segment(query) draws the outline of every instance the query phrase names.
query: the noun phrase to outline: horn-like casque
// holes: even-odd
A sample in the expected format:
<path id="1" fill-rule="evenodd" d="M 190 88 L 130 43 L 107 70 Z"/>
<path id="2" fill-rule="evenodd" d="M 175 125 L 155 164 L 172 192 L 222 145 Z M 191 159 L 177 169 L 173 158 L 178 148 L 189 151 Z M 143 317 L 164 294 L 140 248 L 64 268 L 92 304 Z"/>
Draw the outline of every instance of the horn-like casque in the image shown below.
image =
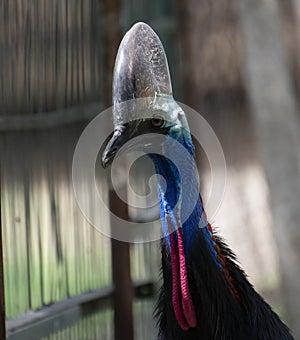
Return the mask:
<path id="1" fill-rule="evenodd" d="M 172 95 L 172 88 L 168 64 L 165 52 L 162 44 L 156 33 L 145 23 L 137 23 L 127 32 L 120 44 L 115 64 L 113 82 L 113 105 L 114 125 L 117 126 L 134 119 L 138 119 L 139 111 L 135 107 L 133 99 L 142 98 L 153 98 L 160 94 Z M 143 100 L 143 105 L 147 106 L 149 100 Z M 129 101 L 127 105 L 123 103 Z"/>

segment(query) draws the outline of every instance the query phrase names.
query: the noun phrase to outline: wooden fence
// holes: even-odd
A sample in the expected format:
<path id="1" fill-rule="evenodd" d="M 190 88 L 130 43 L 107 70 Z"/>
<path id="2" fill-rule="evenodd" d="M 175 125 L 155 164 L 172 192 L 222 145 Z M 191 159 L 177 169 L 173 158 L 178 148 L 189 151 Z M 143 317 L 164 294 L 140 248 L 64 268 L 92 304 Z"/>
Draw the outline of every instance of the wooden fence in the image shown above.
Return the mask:
<path id="1" fill-rule="evenodd" d="M 7 327 L 9 339 L 37 339 L 67 327 L 102 306 L 107 309 L 100 315 L 111 315 L 112 305 L 103 305 L 105 299 L 113 297 L 116 292 L 113 287 L 112 272 L 118 273 L 118 269 L 111 267 L 111 240 L 101 234 L 86 221 L 74 198 L 71 174 L 74 149 L 80 135 L 88 121 L 104 109 L 110 102 L 112 68 L 120 37 L 117 33 L 120 28 L 127 29 L 134 19 L 129 17 L 126 8 L 135 8 L 136 2 L 125 1 L 122 5 L 117 1 L 80 0 L 14 1 L 3 0 L 0 5 L 0 102 L 0 144 L 1 210 L 4 275 Z M 159 264 L 158 260 L 159 254 L 157 243 L 143 245 L 130 246 L 130 273 L 136 297 L 153 294 L 153 281 L 158 279 Z M 166 11 L 157 1 L 151 12 L 144 7 L 140 7 L 141 16 L 156 18 L 153 24 L 166 39 L 165 44 L 170 52 L 174 47 L 174 20 L 169 16 L 166 24 L 160 25 L 158 18 L 166 15 Z M 105 180 L 100 180 L 99 189 L 108 198 L 108 188 Z M 83 338 L 80 327 L 72 330 L 74 337 Z M 111 328 L 106 333 L 102 330 L 98 333 L 109 339 L 114 332 Z M 108 214 L 103 211 L 103 223 L 109 224 Z M 85 191 L 86 199 L 90 200 L 89 193 Z M 100 209 L 91 203 L 91 209 Z M 61 331 L 62 338 L 67 335 Z"/>

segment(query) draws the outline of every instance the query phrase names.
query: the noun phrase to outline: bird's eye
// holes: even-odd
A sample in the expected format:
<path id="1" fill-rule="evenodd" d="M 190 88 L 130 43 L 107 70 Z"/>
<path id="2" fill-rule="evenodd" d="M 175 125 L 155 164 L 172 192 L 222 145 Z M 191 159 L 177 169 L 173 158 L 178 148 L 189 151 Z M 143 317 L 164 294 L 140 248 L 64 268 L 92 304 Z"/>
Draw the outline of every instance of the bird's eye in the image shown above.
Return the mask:
<path id="1" fill-rule="evenodd" d="M 164 119 L 160 116 L 154 116 L 151 120 L 151 122 L 152 126 L 157 128 L 162 127 L 164 123 Z"/>

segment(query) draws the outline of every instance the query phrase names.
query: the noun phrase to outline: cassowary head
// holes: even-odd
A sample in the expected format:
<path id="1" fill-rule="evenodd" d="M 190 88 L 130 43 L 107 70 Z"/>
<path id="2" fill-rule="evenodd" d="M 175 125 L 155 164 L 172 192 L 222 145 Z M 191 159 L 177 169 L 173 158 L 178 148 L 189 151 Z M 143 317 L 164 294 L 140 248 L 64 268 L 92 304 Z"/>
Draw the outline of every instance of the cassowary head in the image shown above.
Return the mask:
<path id="1" fill-rule="evenodd" d="M 203 211 L 199 189 L 198 177 L 194 157 L 194 148 L 185 114 L 182 109 L 173 99 L 169 70 L 165 53 L 159 38 L 149 26 L 143 23 L 138 23 L 132 27 L 123 39 L 119 48 L 114 71 L 113 90 L 114 118 L 114 133 L 107 145 L 102 158 L 104 168 L 110 164 L 119 150 L 125 145 L 138 144 L 148 155 L 153 161 L 158 177 L 158 189 L 160 201 L 160 212 L 163 234 L 167 248 L 170 254 L 172 266 L 172 300 L 175 316 L 181 328 L 186 329 L 197 326 L 193 302 L 189 290 L 187 269 L 192 245 L 200 226 L 217 266 L 216 254 L 213 241 Z"/>

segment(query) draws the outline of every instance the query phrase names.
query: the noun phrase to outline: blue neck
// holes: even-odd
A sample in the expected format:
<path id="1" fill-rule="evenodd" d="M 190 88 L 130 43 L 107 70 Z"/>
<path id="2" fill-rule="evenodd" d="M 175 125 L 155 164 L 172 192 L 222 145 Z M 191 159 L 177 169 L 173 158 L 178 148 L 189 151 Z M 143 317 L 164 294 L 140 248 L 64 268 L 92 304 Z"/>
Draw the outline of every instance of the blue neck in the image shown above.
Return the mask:
<path id="1" fill-rule="evenodd" d="M 220 267 L 214 247 L 214 242 L 206 220 L 199 190 L 199 180 L 194 155 L 194 147 L 189 132 L 181 129 L 169 133 L 167 138 L 163 145 L 162 150 L 163 155 L 154 154 L 150 156 L 154 163 L 158 176 L 158 189 L 160 201 L 160 214 L 163 233 L 168 246 L 170 250 L 169 228 L 166 217 L 167 212 L 171 220 L 174 230 L 179 223 L 183 230 L 184 245 L 186 258 L 189 261 L 192 246 L 200 232 L 205 239 L 217 266 Z"/>

